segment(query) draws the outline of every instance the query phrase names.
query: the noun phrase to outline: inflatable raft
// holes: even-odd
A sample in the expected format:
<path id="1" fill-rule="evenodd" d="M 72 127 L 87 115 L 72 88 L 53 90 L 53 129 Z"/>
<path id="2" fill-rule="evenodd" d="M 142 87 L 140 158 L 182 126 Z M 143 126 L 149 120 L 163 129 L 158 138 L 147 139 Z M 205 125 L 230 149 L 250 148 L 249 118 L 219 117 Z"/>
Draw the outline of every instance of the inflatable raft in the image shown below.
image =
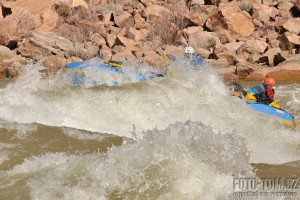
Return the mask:
<path id="1" fill-rule="evenodd" d="M 126 84 L 138 82 L 143 82 L 150 79 L 155 79 L 153 78 L 165 76 L 156 72 L 148 72 L 143 74 L 134 70 L 126 69 L 125 70 L 121 62 L 113 61 L 104 62 L 96 59 L 91 59 L 93 60 L 89 60 L 82 62 L 74 62 L 67 65 L 62 69 L 67 78 L 69 82 L 74 85 L 78 85 L 97 86 L 101 85 L 116 86 L 120 86 Z"/>
<path id="2" fill-rule="evenodd" d="M 264 113 L 268 115 L 274 116 L 278 118 L 285 124 L 295 129 L 297 126 L 296 122 L 293 116 L 288 112 L 282 109 L 280 109 L 270 106 L 251 101 L 247 101 L 248 104 L 250 104 L 251 108 L 254 110 Z"/>
<path id="3" fill-rule="evenodd" d="M 288 112 L 283 109 L 279 108 L 276 108 L 268 105 L 246 100 L 246 104 L 247 102 L 251 107 L 253 110 L 261 112 L 266 114 L 272 116 L 279 118 L 282 122 L 290 127 L 295 129 L 297 126 L 297 124 L 293 116 Z M 239 84 L 235 83 L 232 83 L 228 85 L 230 94 L 238 97 L 243 98 L 247 93 Z"/>

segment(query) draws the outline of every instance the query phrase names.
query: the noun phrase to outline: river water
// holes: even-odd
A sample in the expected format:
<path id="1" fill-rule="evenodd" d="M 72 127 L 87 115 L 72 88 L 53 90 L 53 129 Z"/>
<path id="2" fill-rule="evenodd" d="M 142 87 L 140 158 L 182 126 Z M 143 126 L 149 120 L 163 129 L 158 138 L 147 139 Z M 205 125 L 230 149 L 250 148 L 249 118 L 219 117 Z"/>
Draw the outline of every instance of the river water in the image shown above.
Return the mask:
<path id="1" fill-rule="evenodd" d="M 25 67 L 22 75 L 17 81 L 1 84 L 0 94 L 0 199 L 140 199 L 242 199 L 233 195 L 233 177 L 300 177 L 300 133 L 299 128 L 294 130 L 284 125 L 276 119 L 254 111 L 240 99 L 228 96 L 225 86 L 217 75 L 209 66 L 198 71 L 187 69 L 183 66 L 174 67 L 175 76 L 171 78 L 162 78 L 144 83 L 135 83 L 118 87 L 103 86 L 90 88 L 69 86 L 58 75 L 49 80 L 41 79 L 39 71 L 41 66 L 36 64 Z M 276 86 L 276 100 L 300 121 L 300 83 L 291 83 Z M 260 197 L 248 199 L 299 199 L 300 194 L 296 197 Z M 251 87 L 248 82 L 242 86 Z"/>

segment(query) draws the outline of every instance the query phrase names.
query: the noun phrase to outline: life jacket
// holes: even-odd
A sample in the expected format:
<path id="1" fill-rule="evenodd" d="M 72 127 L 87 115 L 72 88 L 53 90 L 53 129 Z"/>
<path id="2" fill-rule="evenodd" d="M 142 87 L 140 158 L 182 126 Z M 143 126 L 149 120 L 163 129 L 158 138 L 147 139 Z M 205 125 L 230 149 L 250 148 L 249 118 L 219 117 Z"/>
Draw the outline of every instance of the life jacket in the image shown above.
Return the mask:
<path id="1" fill-rule="evenodd" d="M 257 102 L 263 103 L 267 103 L 271 101 L 267 95 L 266 93 L 267 87 L 266 85 L 262 84 L 259 85 L 248 90 L 247 91 L 248 93 L 252 93 L 257 100 Z"/>

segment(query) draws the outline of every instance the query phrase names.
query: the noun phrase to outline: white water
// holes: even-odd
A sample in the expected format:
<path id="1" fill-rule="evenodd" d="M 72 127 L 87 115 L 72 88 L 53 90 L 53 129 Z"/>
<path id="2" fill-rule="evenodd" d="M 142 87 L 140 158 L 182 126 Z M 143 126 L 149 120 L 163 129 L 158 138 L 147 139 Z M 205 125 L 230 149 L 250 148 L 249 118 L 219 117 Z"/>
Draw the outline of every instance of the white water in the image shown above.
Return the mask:
<path id="1" fill-rule="evenodd" d="M 288 85 L 288 87 L 285 86 L 281 86 L 277 87 L 277 93 L 275 93 L 279 96 L 278 98 L 280 103 L 282 103 L 285 105 L 285 109 L 289 110 L 291 114 L 295 115 L 298 120 L 300 120 L 300 85 L 296 83 Z"/>
<path id="2" fill-rule="evenodd" d="M 109 198 L 133 199 L 144 199 L 149 195 L 157 195 L 158 199 L 197 199 L 202 198 L 207 199 L 230 198 L 232 186 L 232 174 L 239 174 L 253 176 L 249 162 L 249 155 L 245 146 L 245 140 L 233 134 L 214 134 L 211 129 L 200 123 L 188 122 L 184 124 L 177 123 L 162 131 L 151 131 L 146 133 L 144 138 L 132 143 L 110 150 L 105 157 L 98 154 L 92 154 L 84 156 L 69 156 L 65 154 L 47 154 L 42 156 L 29 158 L 20 165 L 15 166 L 9 173 L 10 177 L 21 173 L 31 177 L 28 182 L 32 199 L 102 199 Z"/>
<path id="3" fill-rule="evenodd" d="M 208 67 L 199 71 L 189 70 L 181 66 L 174 67 L 175 77 L 144 83 L 140 83 L 118 87 L 78 88 L 66 85 L 57 77 L 51 80 L 41 80 L 38 70 L 39 64 L 32 66 L 27 66 L 28 70 L 15 82 L 0 90 L 0 125 L 7 129 L 19 129 L 17 138 L 26 140 L 26 134 L 35 129 L 34 123 L 57 127 L 69 127 L 96 132 L 92 135 L 87 135 L 80 132 L 64 129 L 63 133 L 70 137 L 80 140 L 101 140 L 100 132 L 137 139 L 134 143 L 130 142 L 109 151 L 106 156 L 96 154 L 80 155 L 61 153 L 49 153 L 28 158 L 21 164 L 4 173 L 6 178 L 15 177 L 27 177 L 31 199 L 104 199 L 109 198 L 146 199 L 155 196 L 159 199 L 232 199 L 232 175 L 252 175 L 250 163 L 279 163 L 300 160 L 299 147 L 299 130 L 293 130 L 284 126 L 275 119 L 253 111 L 241 100 L 230 97 L 218 76 Z M 282 85 L 277 90 L 278 97 L 283 99 L 281 103 L 299 119 L 299 84 L 287 87 Z M 9 153 L 0 153 L 0 161 L 8 159 Z M 2 189 L 8 185 L 4 182 Z"/>

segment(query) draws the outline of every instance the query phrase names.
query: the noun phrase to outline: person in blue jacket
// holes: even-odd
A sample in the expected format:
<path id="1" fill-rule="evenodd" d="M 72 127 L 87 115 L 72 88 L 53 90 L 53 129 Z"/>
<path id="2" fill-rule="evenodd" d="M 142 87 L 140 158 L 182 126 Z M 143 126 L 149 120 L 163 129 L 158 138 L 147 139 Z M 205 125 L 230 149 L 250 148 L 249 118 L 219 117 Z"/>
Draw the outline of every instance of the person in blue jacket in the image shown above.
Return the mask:
<path id="1" fill-rule="evenodd" d="M 167 54 L 167 56 L 169 59 L 179 63 L 188 63 L 192 65 L 192 67 L 198 68 L 202 66 L 205 62 L 202 56 L 198 55 L 196 55 L 193 47 L 189 46 L 188 46 L 184 48 L 184 57 L 179 57 Z"/>
<path id="2" fill-rule="evenodd" d="M 204 64 L 204 60 L 202 56 L 199 55 L 195 55 L 194 49 L 190 46 L 188 46 L 184 48 L 184 50 L 185 60 L 186 60 L 192 63 L 193 66 L 196 67 Z"/>

